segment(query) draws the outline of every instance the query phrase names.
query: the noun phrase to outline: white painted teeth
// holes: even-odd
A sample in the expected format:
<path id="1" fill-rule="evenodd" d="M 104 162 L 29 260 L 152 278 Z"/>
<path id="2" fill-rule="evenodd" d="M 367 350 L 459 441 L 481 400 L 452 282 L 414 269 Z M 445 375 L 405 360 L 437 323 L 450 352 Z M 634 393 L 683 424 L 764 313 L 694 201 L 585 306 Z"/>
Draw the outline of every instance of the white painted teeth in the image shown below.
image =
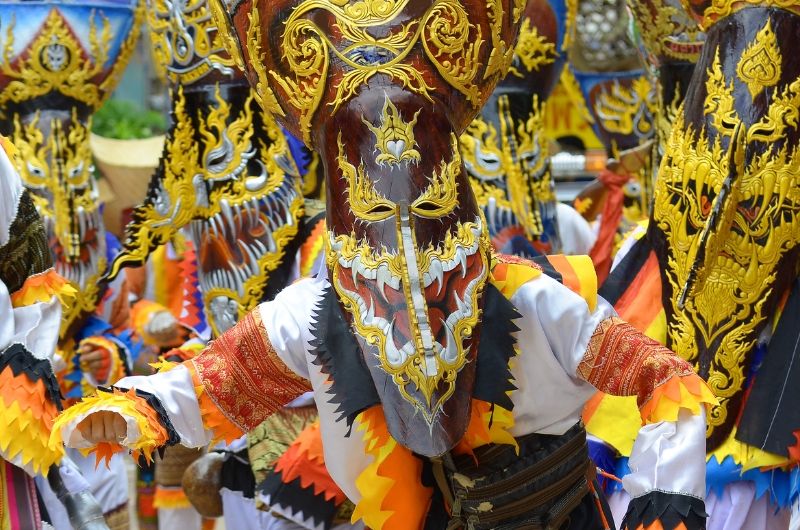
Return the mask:
<path id="1" fill-rule="evenodd" d="M 227 224 L 226 235 L 235 234 L 237 231 L 234 220 L 233 210 L 227 200 L 221 200 L 220 203 L 221 209 L 221 213 L 223 217 Z"/>
<path id="2" fill-rule="evenodd" d="M 442 263 L 439 259 L 434 257 L 431 261 L 429 269 L 430 274 L 428 279 L 431 283 L 426 283 L 424 287 L 426 288 L 434 282 L 438 282 L 438 286 L 437 295 L 440 293 L 443 287 L 443 279 L 444 271 Z"/>
<path id="3" fill-rule="evenodd" d="M 377 288 L 383 299 L 388 303 L 388 299 L 385 292 L 385 286 L 387 281 L 391 281 L 391 272 L 390 272 L 387 264 L 383 263 L 379 266 L 377 271 L 372 271 L 375 275 L 375 279 L 377 284 Z"/>
<path id="4" fill-rule="evenodd" d="M 393 335 L 394 331 L 395 322 L 393 319 L 387 331 L 386 344 L 385 346 L 387 362 L 392 366 L 396 367 L 402 365 L 406 357 L 405 352 L 398 349 Z"/>

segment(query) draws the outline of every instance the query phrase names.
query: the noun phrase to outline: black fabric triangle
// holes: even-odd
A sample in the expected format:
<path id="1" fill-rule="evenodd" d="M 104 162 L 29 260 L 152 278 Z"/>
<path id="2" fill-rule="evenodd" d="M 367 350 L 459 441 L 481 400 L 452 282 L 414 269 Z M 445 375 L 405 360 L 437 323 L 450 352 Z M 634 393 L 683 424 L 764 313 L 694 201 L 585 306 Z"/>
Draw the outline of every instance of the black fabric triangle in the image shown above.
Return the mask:
<path id="1" fill-rule="evenodd" d="M 332 527 L 337 508 L 333 500 L 326 500 L 324 495 L 315 495 L 313 485 L 303 489 L 300 476 L 289 482 L 284 482 L 281 473 L 272 471 L 258 487 L 258 491 L 269 496 L 270 504 L 274 506 L 279 506 L 290 511 L 294 515 L 301 514 L 304 519 L 312 518 L 316 525 L 322 525 L 326 530 Z"/>
<path id="2" fill-rule="evenodd" d="M 62 410 L 62 399 L 58 383 L 49 361 L 47 360 L 38 359 L 21 344 L 15 343 L 10 346 L 0 354 L 0 372 L 9 366 L 16 378 L 22 373 L 33 383 L 42 380 L 47 394 L 47 398 L 55 404 L 58 410 Z"/>
<path id="3" fill-rule="evenodd" d="M 381 402 L 369 370 L 364 361 L 357 341 L 343 314 L 334 292 L 329 285 L 312 314 L 313 327 L 312 334 L 314 338 L 310 343 L 313 361 L 331 380 L 329 403 L 337 405 L 338 420 L 344 419 L 350 429 L 359 413 Z M 521 316 L 507 298 L 493 284 L 487 284 L 484 294 L 484 315 L 477 355 L 476 380 L 472 397 L 513 410 L 513 403 L 507 393 L 516 389 L 509 366 L 510 359 L 516 354 L 514 332 L 520 330 L 513 321 Z"/>
<path id="4" fill-rule="evenodd" d="M 786 455 L 788 447 L 798 444 L 794 434 L 800 427 L 800 386 L 795 382 L 800 381 L 800 278 L 794 282 L 791 293 L 784 307 L 774 333 L 767 347 L 767 351 L 762 364 L 756 373 L 737 430 L 736 438 L 749 444 L 775 454 Z"/>
<path id="5" fill-rule="evenodd" d="M 520 330 L 513 321 L 521 316 L 511 302 L 493 285 L 488 283 L 484 292 L 483 320 L 481 324 L 480 339 L 477 354 L 476 381 L 473 391 L 473 397 L 482 401 L 498 405 L 510 411 L 514 408 L 508 393 L 516 389 L 509 365 L 510 359 L 516 355 L 516 340 L 512 333 Z"/>
<path id="6" fill-rule="evenodd" d="M 338 421 L 344 419 L 350 429 L 358 414 L 372 406 L 379 404 L 380 400 L 368 368 L 364 361 L 357 341 L 349 325 L 345 319 L 340 306 L 332 288 L 327 286 L 320 301 L 312 314 L 313 329 L 311 331 L 314 338 L 310 343 L 311 353 L 315 358 L 313 363 L 321 368 L 322 373 L 328 375 L 332 384 L 328 392 L 331 397 L 329 403 L 337 405 Z"/>
<path id="7" fill-rule="evenodd" d="M 674 530 L 683 522 L 687 530 L 704 530 L 707 516 L 704 501 L 698 498 L 686 495 L 654 491 L 644 495 L 630 500 L 628 511 L 621 526 L 621 530 L 635 530 L 643 526 L 647 528 L 656 521 L 660 521 L 664 530 Z"/>

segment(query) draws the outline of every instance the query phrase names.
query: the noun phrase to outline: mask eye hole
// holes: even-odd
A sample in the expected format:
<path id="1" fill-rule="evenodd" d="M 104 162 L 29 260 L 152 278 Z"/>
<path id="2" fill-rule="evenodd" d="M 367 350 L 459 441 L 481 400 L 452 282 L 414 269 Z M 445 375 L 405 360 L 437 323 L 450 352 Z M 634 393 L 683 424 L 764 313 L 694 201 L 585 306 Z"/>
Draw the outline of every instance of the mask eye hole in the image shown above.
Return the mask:
<path id="1" fill-rule="evenodd" d="M 414 209 L 423 212 L 427 212 L 432 213 L 437 211 L 441 209 L 441 207 L 435 203 L 428 200 L 426 200 L 414 205 Z"/>

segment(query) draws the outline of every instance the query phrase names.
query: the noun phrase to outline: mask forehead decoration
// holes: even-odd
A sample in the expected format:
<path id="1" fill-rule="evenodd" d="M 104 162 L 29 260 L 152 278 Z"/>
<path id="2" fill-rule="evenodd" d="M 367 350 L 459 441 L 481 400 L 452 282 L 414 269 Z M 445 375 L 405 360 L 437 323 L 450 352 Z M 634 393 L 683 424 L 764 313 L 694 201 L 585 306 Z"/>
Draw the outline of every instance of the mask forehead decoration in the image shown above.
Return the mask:
<path id="1" fill-rule="evenodd" d="M 514 30 L 524 11 L 524 1 L 431 0 L 425 1 L 257 0 L 228 5 L 215 2 L 218 24 L 230 38 L 228 46 L 241 59 L 264 107 L 291 131 L 318 149 L 326 170 L 328 235 L 327 262 L 331 282 L 373 377 L 391 433 L 401 443 L 421 454 L 438 455 L 454 446 L 466 430 L 480 327 L 481 294 L 489 273 L 489 244 L 484 220 L 470 190 L 458 146 L 458 138 L 513 60 Z"/>
<path id="2" fill-rule="evenodd" d="M 659 65 L 674 62 L 682 62 L 695 63 L 700 55 L 705 39 L 704 33 L 690 17 L 681 5 L 679 0 L 637 0 L 630 3 L 634 17 L 641 34 L 643 42 L 653 62 Z"/>
<path id="3" fill-rule="evenodd" d="M 686 100 L 674 123 L 657 183 L 651 233 L 663 273 L 668 346 L 695 364 L 721 401 L 708 417 L 709 448 L 716 448 L 727 439 L 739 416 L 744 397 L 748 370 L 764 327 L 771 325 L 780 300 L 797 276 L 800 247 L 800 188 L 798 184 L 800 131 L 794 118 L 800 102 L 800 66 L 787 58 L 787 46 L 798 27 L 797 16 L 781 10 L 755 9 L 735 13 L 708 30 L 708 41 L 697 66 L 702 74 L 694 77 L 688 91 L 698 97 Z M 763 63 L 753 57 L 770 57 Z"/>
<path id="4" fill-rule="evenodd" d="M 232 58 L 225 50 L 212 17 L 206 0 L 147 0 L 147 17 L 150 33 L 152 53 L 157 70 L 173 86 L 181 85 L 210 84 L 214 81 L 228 81 L 242 77 Z"/>
<path id="5" fill-rule="evenodd" d="M 223 40 L 215 24 L 207 1 L 152 0 L 148 4 L 147 15 L 152 31 L 152 51 L 158 67 L 170 85 L 173 123 L 159 167 L 150 184 L 145 202 L 133 210 L 132 222 L 127 226 L 123 252 L 117 256 L 109 270 L 112 279 L 125 267 L 143 264 L 151 251 L 170 240 L 180 230 L 186 227 L 197 253 L 197 281 L 202 297 L 205 320 L 196 326 L 202 335 L 207 331 L 216 336 L 230 328 L 243 315 L 264 300 L 272 298 L 288 279 L 288 273 L 281 273 L 293 256 L 292 243 L 299 232 L 303 209 L 300 177 L 284 133 L 271 117 L 257 105 L 243 74 L 223 45 Z"/>
<path id="6" fill-rule="evenodd" d="M 72 3 L 67 4 L 0 2 L 0 46 L 3 56 L 0 66 L 0 133 L 10 136 L 18 148 L 17 165 L 24 183 L 30 191 L 47 230 L 57 269 L 81 292 L 72 306 L 66 310 L 62 322 L 62 336 L 84 315 L 91 313 L 99 302 L 103 292 L 99 279 L 106 266 L 106 244 L 89 142 L 92 114 L 115 87 L 133 50 L 143 15 L 142 7 L 136 2 L 110 2 Z"/>
<path id="7" fill-rule="evenodd" d="M 549 143 L 544 133 L 544 104 L 559 76 L 566 58 L 559 51 L 565 35 L 566 5 L 558 1 L 535 0 L 529 2 L 524 13 L 514 57 L 507 76 L 499 84 L 479 115 L 461 137 L 461 150 L 476 198 L 485 216 L 494 246 L 503 252 L 519 254 L 558 253 L 561 248 L 555 213 L 556 201 L 554 183 L 551 177 L 549 159 Z"/>

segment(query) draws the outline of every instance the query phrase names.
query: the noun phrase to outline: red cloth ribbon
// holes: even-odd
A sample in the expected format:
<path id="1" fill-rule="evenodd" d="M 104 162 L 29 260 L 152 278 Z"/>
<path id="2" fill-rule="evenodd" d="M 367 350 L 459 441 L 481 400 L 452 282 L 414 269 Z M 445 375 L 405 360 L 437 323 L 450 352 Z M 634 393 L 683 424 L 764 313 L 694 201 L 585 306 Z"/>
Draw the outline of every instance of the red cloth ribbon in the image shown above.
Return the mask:
<path id="1" fill-rule="evenodd" d="M 599 286 L 605 281 L 610 271 L 612 260 L 611 252 L 613 248 L 614 238 L 622 218 L 624 197 L 623 187 L 630 179 L 630 175 L 620 175 L 608 169 L 605 169 L 599 173 L 597 179 L 607 188 L 607 194 L 602 213 L 598 237 L 589 254 L 594 264 L 597 274 Z"/>

